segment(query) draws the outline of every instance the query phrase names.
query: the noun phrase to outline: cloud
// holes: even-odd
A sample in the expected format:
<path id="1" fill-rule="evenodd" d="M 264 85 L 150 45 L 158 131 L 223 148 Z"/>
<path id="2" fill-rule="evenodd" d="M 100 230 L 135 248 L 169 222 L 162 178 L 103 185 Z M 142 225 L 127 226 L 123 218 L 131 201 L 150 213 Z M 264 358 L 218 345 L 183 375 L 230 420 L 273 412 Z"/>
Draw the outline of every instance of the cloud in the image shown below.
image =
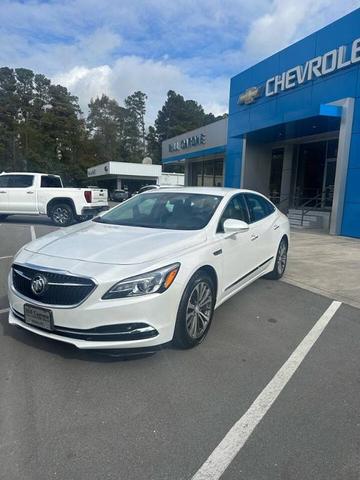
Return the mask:
<path id="1" fill-rule="evenodd" d="M 207 111 L 222 113 L 226 110 L 230 77 L 358 7 L 360 0 L 259 0 L 176 0 L 134 0 L 127 2 L 116 0 L 38 0 L 0 0 L 0 7 L 0 64 L 16 67 L 22 66 L 40 72 L 65 85 L 80 98 L 81 106 L 85 110 L 90 98 L 105 93 L 114 97 L 121 103 L 125 96 L 139 89 L 148 95 L 148 121 L 153 121 L 164 100 L 169 89 L 174 89 L 188 98 L 192 98 L 202 103 Z"/>
<path id="2" fill-rule="evenodd" d="M 58 75 L 53 78 L 54 82 L 64 85 L 73 93 L 79 97 L 83 112 L 87 110 L 87 104 L 90 98 L 99 96 L 103 93 L 115 98 L 121 103 L 125 97 L 137 90 L 141 90 L 148 95 L 147 110 L 147 122 L 152 123 L 165 100 L 167 91 L 172 89 L 188 98 L 195 99 L 201 103 L 206 111 L 216 114 L 222 114 L 227 111 L 228 93 L 228 79 L 224 77 L 218 77 L 214 79 L 198 77 L 192 77 L 183 72 L 180 68 L 165 61 L 156 61 L 135 56 L 128 56 L 117 60 L 113 66 L 107 65 L 91 68 L 83 67 L 75 67 L 67 72 Z"/>
<path id="3" fill-rule="evenodd" d="M 255 60 L 266 57 L 284 48 L 351 11 L 360 4 L 359 0 L 343 0 L 339 3 L 332 0 L 274 0 L 269 3 L 268 9 L 251 23 L 248 33 L 244 41 L 244 46 L 241 50 L 248 60 L 252 59 Z"/>

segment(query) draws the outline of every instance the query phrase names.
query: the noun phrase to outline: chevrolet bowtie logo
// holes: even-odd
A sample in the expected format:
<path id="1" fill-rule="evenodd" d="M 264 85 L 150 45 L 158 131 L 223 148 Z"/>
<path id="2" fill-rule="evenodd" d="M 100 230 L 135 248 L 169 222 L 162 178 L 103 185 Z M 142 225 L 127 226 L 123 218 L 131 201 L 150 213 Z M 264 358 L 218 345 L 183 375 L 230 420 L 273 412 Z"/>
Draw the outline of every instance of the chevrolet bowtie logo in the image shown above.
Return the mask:
<path id="1" fill-rule="evenodd" d="M 248 89 L 244 92 L 245 93 L 240 94 L 238 100 L 238 104 L 243 104 L 247 105 L 252 103 L 256 100 L 255 99 L 259 97 L 261 93 L 261 89 L 258 87 L 252 87 Z"/>

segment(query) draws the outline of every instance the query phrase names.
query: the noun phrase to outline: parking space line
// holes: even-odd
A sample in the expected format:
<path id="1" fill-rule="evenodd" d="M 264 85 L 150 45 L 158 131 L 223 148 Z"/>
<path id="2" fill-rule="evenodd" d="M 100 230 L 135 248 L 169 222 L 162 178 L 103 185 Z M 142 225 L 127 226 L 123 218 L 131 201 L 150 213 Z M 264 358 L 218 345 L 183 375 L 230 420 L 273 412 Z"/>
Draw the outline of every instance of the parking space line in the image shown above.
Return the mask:
<path id="1" fill-rule="evenodd" d="M 9 259 L 14 257 L 12 256 L 2 256 L 1 258 L 0 256 L 0 260 Z"/>
<path id="2" fill-rule="evenodd" d="M 32 241 L 36 239 L 36 235 L 34 226 L 32 224 L 30 227 L 31 237 L 31 239 Z"/>
<path id="3" fill-rule="evenodd" d="M 260 422 L 294 374 L 308 353 L 320 336 L 341 305 L 341 302 L 333 301 L 331 304 L 293 352 L 288 359 L 258 396 L 245 413 L 233 426 L 205 462 L 195 474 L 191 480 L 218 480 L 242 448 L 256 427 Z"/>
<path id="4" fill-rule="evenodd" d="M 2 309 L 0 310 L 0 314 L 7 313 L 9 312 L 9 308 L 5 308 L 7 309 Z"/>

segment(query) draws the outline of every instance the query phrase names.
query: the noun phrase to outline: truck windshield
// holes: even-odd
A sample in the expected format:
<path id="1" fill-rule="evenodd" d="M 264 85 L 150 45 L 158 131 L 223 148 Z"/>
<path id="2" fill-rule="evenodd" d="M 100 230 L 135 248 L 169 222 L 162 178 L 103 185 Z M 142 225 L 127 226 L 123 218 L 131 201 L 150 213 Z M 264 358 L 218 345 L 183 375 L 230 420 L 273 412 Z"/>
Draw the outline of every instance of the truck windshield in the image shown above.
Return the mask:
<path id="1" fill-rule="evenodd" d="M 204 228 L 209 222 L 220 202 L 222 198 L 221 196 L 187 193 L 176 193 L 150 192 L 136 196 L 102 216 L 94 219 L 95 222 L 102 223 L 140 227 L 180 230 L 198 230 Z"/>

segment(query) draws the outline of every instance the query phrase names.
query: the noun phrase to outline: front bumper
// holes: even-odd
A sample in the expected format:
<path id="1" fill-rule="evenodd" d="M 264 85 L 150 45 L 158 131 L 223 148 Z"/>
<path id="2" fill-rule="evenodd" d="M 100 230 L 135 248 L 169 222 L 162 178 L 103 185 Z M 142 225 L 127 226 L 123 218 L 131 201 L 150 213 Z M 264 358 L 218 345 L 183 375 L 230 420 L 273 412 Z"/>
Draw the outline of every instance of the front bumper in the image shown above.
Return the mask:
<path id="1" fill-rule="evenodd" d="M 171 341 L 173 337 L 178 306 L 182 293 L 180 287 L 173 284 L 169 290 L 161 294 L 154 294 L 137 297 L 109 300 L 101 300 L 96 291 L 82 304 L 73 308 L 67 308 L 48 306 L 23 297 L 13 288 L 9 276 L 9 300 L 10 306 L 9 323 L 44 337 L 73 345 L 78 348 L 95 350 L 108 349 L 114 350 L 123 349 L 146 349 L 150 347 L 156 347 Z M 54 323 L 54 331 L 49 331 L 24 323 L 24 304 L 29 304 L 48 309 L 52 311 Z"/>

